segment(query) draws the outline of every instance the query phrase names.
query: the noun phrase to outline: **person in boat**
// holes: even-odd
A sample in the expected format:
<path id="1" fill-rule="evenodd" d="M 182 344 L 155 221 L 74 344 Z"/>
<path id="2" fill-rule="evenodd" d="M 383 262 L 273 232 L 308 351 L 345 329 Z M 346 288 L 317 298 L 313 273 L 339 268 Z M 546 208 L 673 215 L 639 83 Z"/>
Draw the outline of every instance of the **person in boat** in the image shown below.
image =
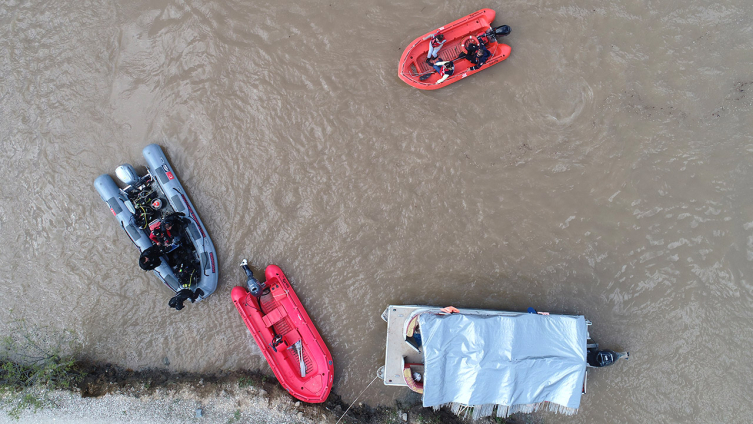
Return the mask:
<path id="1" fill-rule="evenodd" d="M 175 212 L 167 216 L 164 220 L 165 229 L 168 234 L 172 237 L 173 244 L 179 244 L 181 240 L 181 236 L 183 232 L 187 227 L 190 222 L 189 218 L 186 218 L 184 213 L 179 212 Z"/>
<path id="2" fill-rule="evenodd" d="M 467 59 L 471 58 L 479 47 L 479 42 L 472 36 L 470 36 L 466 39 L 465 39 L 461 45 L 461 52 L 457 59 Z"/>
<path id="3" fill-rule="evenodd" d="M 489 45 L 491 41 L 488 33 L 483 33 L 485 34 L 480 34 L 477 38 L 478 43 L 483 46 L 485 47 Z"/>
<path id="4" fill-rule="evenodd" d="M 437 61 L 432 65 L 435 70 L 440 76 L 440 79 L 434 84 L 439 84 L 443 82 L 448 78 L 453 75 L 454 69 L 454 65 L 452 61 Z"/>
<path id="5" fill-rule="evenodd" d="M 187 225 L 189 221 L 182 212 L 176 212 L 169 215 L 152 226 L 151 229 L 150 239 L 157 245 L 165 247 L 172 245 L 179 245 L 182 240 L 182 231 Z"/>
<path id="6" fill-rule="evenodd" d="M 446 41 L 446 40 L 443 34 L 436 33 L 431 36 L 429 46 L 426 62 L 431 64 L 433 59 L 438 59 L 438 53 L 441 48 Z"/>
<path id="7" fill-rule="evenodd" d="M 189 299 L 193 304 L 197 298 L 203 295 L 203 291 L 198 287 L 195 292 L 187 288 L 183 288 L 177 292 L 175 296 L 170 299 L 168 303 L 169 307 L 176 309 L 178 311 L 184 308 L 184 302 Z"/>
<path id="8" fill-rule="evenodd" d="M 139 258 L 139 265 L 142 269 L 146 271 L 153 270 L 161 264 L 161 260 L 160 258 L 162 254 L 161 248 L 157 245 L 152 245 L 152 246 L 144 250 L 141 254 Z"/>
<path id="9" fill-rule="evenodd" d="M 491 56 L 491 54 L 487 48 L 480 44 L 474 55 L 468 59 L 474 66 L 471 67 L 470 70 L 476 70 L 482 67 L 487 61 Z"/>
<path id="10" fill-rule="evenodd" d="M 149 237 L 152 242 L 153 243 L 158 246 L 166 246 L 170 243 L 167 243 L 163 222 L 160 220 L 150 226 L 150 232 Z"/>

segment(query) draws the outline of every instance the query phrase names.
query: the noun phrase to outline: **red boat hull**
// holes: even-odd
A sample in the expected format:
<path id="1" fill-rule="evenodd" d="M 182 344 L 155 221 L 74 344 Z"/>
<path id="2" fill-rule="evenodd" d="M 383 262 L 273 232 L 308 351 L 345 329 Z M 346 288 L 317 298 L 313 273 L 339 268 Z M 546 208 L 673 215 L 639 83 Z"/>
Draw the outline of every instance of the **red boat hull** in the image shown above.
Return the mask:
<path id="1" fill-rule="evenodd" d="M 440 84 L 435 84 L 441 77 L 433 72 L 433 68 L 425 62 L 428 52 L 430 41 L 429 37 L 438 31 L 445 36 L 446 41 L 439 52 L 439 59 L 448 60 L 456 59 L 460 53 L 461 43 L 470 36 L 477 36 L 484 33 L 490 27 L 495 15 L 495 11 L 491 9 L 483 9 L 443 26 L 415 39 L 405 50 L 400 60 L 398 74 L 400 79 L 413 87 L 424 90 L 434 90 L 444 87 L 490 67 L 508 58 L 511 52 L 511 46 L 500 43 L 492 43 L 487 46 L 492 55 L 480 69 L 470 70 L 472 65 L 469 61 L 464 59 L 454 61 L 454 74 Z M 432 75 L 424 81 L 420 81 L 420 76 L 430 74 Z"/>
<path id="2" fill-rule="evenodd" d="M 332 388 L 334 372 L 332 357 L 313 323 L 280 268 L 275 265 L 270 265 L 265 270 L 266 284 L 270 292 L 261 296 L 258 300 L 243 287 L 238 286 L 233 289 L 231 295 L 235 305 L 278 380 L 289 393 L 301 401 L 312 403 L 320 403 L 326 400 Z M 305 370 L 305 377 L 301 376 L 300 362 L 294 344 L 301 341 Z M 283 343 L 272 349 L 272 343 L 276 333 L 282 337 Z"/>

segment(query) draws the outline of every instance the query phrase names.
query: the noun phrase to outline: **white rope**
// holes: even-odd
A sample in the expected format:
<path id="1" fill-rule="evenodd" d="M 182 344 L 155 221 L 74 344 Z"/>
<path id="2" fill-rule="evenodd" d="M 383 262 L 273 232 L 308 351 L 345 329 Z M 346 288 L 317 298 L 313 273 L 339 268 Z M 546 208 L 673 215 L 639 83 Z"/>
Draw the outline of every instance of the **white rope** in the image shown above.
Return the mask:
<path id="1" fill-rule="evenodd" d="M 360 397 L 371 385 L 371 384 L 379 378 L 377 375 L 367 386 L 356 398 L 345 411 L 338 421 L 337 420 L 336 424 L 340 424 L 339 423 L 353 405 Z"/>

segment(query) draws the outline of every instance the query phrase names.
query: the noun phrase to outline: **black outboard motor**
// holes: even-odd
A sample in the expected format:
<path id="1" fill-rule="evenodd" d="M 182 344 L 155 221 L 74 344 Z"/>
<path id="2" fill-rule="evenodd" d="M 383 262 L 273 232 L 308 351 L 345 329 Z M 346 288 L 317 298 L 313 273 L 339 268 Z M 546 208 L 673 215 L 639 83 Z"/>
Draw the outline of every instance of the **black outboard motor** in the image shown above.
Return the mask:
<path id="1" fill-rule="evenodd" d="M 618 353 L 611 350 L 599 350 L 595 349 L 589 349 L 587 353 L 587 362 L 589 366 L 594 367 L 605 367 L 611 365 L 621 358 L 629 359 L 629 352 L 622 352 Z"/>
<path id="2" fill-rule="evenodd" d="M 495 28 L 490 27 L 483 35 L 491 42 L 497 42 L 497 39 L 506 36 L 511 33 L 511 28 L 507 25 L 503 25 Z"/>
<path id="3" fill-rule="evenodd" d="M 507 25 L 503 25 L 493 29 L 494 35 L 497 37 L 501 37 L 506 36 L 511 33 L 511 28 Z"/>
<path id="4" fill-rule="evenodd" d="M 251 270 L 249 269 L 247 260 L 244 258 L 240 265 L 246 273 L 247 278 L 247 282 L 246 282 L 248 290 L 254 297 L 258 298 L 261 296 L 266 284 L 262 283 L 255 279 Z"/>

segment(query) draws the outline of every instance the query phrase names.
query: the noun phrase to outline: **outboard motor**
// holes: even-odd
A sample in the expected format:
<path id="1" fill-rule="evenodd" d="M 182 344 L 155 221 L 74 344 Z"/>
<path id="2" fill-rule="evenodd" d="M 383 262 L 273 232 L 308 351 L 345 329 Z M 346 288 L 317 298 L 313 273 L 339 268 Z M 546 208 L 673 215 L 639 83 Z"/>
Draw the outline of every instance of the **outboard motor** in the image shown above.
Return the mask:
<path id="1" fill-rule="evenodd" d="M 249 269 L 247 260 L 244 258 L 240 265 L 246 273 L 247 278 L 247 282 L 246 282 L 248 290 L 254 297 L 258 298 L 261 296 L 266 284 L 262 283 L 255 279 L 251 270 Z"/>
<path id="2" fill-rule="evenodd" d="M 494 28 L 494 35 L 497 37 L 501 37 L 506 36 L 511 33 L 511 28 L 507 25 L 503 25 L 496 28 Z"/>
<path id="3" fill-rule="evenodd" d="M 501 38 L 511 33 L 511 28 L 507 25 L 503 25 L 495 28 L 490 27 L 483 35 L 491 42 L 498 42 L 497 38 Z"/>
<path id="4" fill-rule="evenodd" d="M 618 353 L 611 350 L 603 350 L 589 349 L 587 353 L 587 362 L 589 366 L 594 367 L 605 367 L 611 365 L 621 358 L 629 359 L 629 352 L 622 352 Z"/>
<path id="5" fill-rule="evenodd" d="M 134 168 L 129 164 L 124 164 L 117 167 L 115 171 L 117 178 L 125 184 L 130 186 L 138 182 L 140 179 Z"/>

